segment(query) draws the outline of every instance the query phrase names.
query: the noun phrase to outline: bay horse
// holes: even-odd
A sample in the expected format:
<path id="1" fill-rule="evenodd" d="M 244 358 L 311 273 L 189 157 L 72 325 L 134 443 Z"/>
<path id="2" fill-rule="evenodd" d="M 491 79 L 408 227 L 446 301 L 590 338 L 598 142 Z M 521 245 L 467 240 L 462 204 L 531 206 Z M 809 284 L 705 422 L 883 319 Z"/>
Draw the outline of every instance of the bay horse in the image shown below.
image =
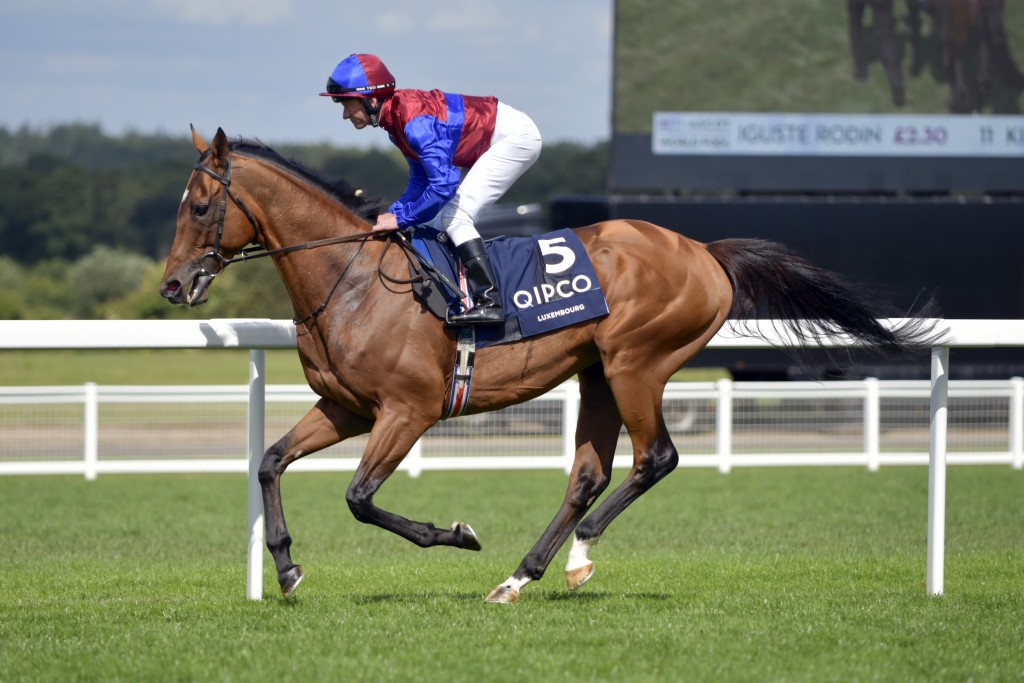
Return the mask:
<path id="1" fill-rule="evenodd" d="M 305 574 L 292 560 L 280 489 L 280 477 L 295 460 L 352 436 L 369 433 L 368 441 L 344 498 L 356 520 L 382 527 L 422 547 L 442 545 L 478 551 L 481 543 L 470 526 L 457 521 L 449 529 L 411 520 L 375 506 L 374 495 L 426 430 L 440 419 L 452 380 L 456 335 L 395 280 L 409 273 L 407 258 L 390 235 L 369 230 L 384 205 L 282 157 L 264 145 L 240 138 L 230 142 L 220 128 L 208 145 L 193 129 L 193 144 L 199 155 L 178 210 L 175 234 L 160 292 L 170 303 L 196 305 L 206 301 L 212 281 L 248 244 L 255 243 L 272 255 L 295 310 L 298 352 L 308 385 L 322 398 L 289 432 L 266 450 L 258 470 L 266 516 L 266 538 L 284 598 L 290 598 Z M 607 316 L 509 344 L 478 350 L 467 414 L 494 410 L 534 398 L 577 374 L 581 400 L 574 460 L 565 497 L 553 519 L 513 574 L 486 597 L 489 602 L 516 602 L 526 584 L 539 579 L 570 534 L 575 532 L 566 571 L 569 590 L 583 585 L 594 572 L 589 552 L 611 522 L 629 505 L 675 468 L 679 459 L 661 412 L 665 382 L 710 341 L 729 317 L 770 318 L 803 340 L 841 331 L 870 348 L 901 352 L 927 346 L 929 332 L 917 324 L 889 329 L 832 274 L 803 261 L 772 241 L 733 239 L 704 244 L 643 221 L 610 220 L 575 230 L 591 259 L 610 310 Z M 634 448 L 633 466 L 623 482 L 583 519 L 610 482 L 614 449 L 624 424 Z"/>
<path id="2" fill-rule="evenodd" d="M 1015 92 L 1024 89 L 1024 76 L 1015 61 L 1009 43 L 1004 21 L 1005 0 L 929 0 L 929 7 L 934 15 L 938 34 L 942 42 L 942 61 L 950 83 L 949 107 L 952 113 L 978 113 L 987 102 L 993 83 L 993 76 L 999 75 L 1004 85 Z M 968 72 L 972 48 L 977 54 L 977 66 L 976 77 L 973 84 Z"/>

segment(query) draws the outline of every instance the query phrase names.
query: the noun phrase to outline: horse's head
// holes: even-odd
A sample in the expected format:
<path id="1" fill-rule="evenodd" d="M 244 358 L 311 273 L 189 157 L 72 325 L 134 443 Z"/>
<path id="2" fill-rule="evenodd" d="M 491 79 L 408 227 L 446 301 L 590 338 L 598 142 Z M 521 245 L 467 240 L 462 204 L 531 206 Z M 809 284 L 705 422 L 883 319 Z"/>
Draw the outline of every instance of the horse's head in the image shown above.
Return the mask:
<path id="1" fill-rule="evenodd" d="M 246 204 L 230 189 L 232 172 L 229 146 L 225 133 L 219 128 L 211 143 L 207 144 L 193 128 L 192 133 L 193 144 L 200 156 L 187 185 L 178 210 L 175 238 L 167 261 L 160 294 L 173 304 L 199 305 L 207 301 L 209 285 L 225 266 L 228 259 L 256 238 L 256 221 Z"/>

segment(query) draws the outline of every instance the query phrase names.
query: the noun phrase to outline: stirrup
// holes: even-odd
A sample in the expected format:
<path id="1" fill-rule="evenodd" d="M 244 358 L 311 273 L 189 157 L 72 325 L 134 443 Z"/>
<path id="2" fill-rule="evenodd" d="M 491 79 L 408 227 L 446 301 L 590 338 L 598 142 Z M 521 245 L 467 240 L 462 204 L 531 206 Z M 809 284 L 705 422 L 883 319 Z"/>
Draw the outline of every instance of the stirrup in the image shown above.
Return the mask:
<path id="1" fill-rule="evenodd" d="M 504 324 L 504 316 L 502 307 L 495 305 L 485 306 L 477 305 L 465 312 L 455 315 L 449 315 L 447 323 L 458 326 L 473 325 L 499 325 Z"/>

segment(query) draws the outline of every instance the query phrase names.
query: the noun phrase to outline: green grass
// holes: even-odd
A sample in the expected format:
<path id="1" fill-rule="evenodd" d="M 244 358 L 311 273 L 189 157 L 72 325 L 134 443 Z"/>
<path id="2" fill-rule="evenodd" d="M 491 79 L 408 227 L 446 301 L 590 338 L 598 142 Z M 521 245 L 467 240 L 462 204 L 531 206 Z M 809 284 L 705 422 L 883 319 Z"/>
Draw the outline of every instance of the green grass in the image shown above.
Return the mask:
<path id="1" fill-rule="evenodd" d="M 280 600 L 268 557 L 264 602 L 245 601 L 245 480 L 238 476 L 102 477 L 94 483 L 68 477 L 0 479 L 0 545 L 0 681 L 81 680 L 328 681 L 704 681 L 1012 681 L 1024 675 L 1024 475 L 1002 467 L 957 467 L 949 472 L 946 596 L 927 596 L 924 588 L 927 472 L 924 468 L 741 470 L 726 476 L 706 471 L 680 470 L 622 515 L 592 554 L 598 573 L 583 590 L 569 595 L 563 585 L 564 548 L 544 580 L 525 587 L 521 604 L 509 606 L 483 604 L 482 597 L 512 572 L 551 516 L 564 491 L 565 477 L 551 473 L 429 473 L 416 480 L 397 474 L 378 495 L 379 504 L 409 517 L 445 524 L 456 518 L 472 523 L 485 547 L 479 554 L 444 548 L 422 549 L 351 518 L 342 499 L 348 475 L 289 475 L 283 485 L 295 559 L 308 574 L 293 601 Z"/>
<path id="2" fill-rule="evenodd" d="M 78 385 L 87 382 L 110 385 L 179 385 L 202 384 L 245 384 L 248 380 L 248 350 L 233 350 L 186 349 L 182 350 L 80 350 L 0 351 L 0 386 L 49 386 Z M 275 384 L 305 384 L 296 350 L 271 350 L 266 353 L 267 382 Z M 718 368 L 685 368 L 672 377 L 674 381 L 712 381 L 729 375 L 726 370 Z"/>
<path id="3" fill-rule="evenodd" d="M 244 384 L 248 382 L 248 350 L 185 349 L 181 350 L 90 350 L 0 351 L 0 386 L 39 386 L 74 385 L 90 382 L 112 385 L 143 385 Z M 267 380 L 271 383 L 305 383 L 296 350 L 271 350 L 266 353 Z"/>

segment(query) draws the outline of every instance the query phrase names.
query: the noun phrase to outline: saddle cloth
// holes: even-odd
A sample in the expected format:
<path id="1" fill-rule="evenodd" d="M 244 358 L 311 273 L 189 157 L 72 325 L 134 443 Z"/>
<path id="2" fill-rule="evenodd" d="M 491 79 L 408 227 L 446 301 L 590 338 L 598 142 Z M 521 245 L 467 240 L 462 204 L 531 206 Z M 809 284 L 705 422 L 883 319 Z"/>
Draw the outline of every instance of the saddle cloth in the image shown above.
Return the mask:
<path id="1" fill-rule="evenodd" d="M 478 347 L 512 342 L 607 315 L 608 307 L 589 257 L 575 233 L 568 228 L 529 237 L 499 237 L 484 242 L 502 298 L 505 317 L 505 326 L 477 326 L 476 333 Z M 454 254 L 448 235 L 429 228 L 415 228 L 412 234 L 411 244 L 439 271 L 452 282 L 459 283 L 463 293 L 461 297 L 442 284 L 432 280 L 416 288 L 418 297 L 439 317 L 444 318 L 447 310 L 460 311 L 468 299 L 464 273 Z"/>

